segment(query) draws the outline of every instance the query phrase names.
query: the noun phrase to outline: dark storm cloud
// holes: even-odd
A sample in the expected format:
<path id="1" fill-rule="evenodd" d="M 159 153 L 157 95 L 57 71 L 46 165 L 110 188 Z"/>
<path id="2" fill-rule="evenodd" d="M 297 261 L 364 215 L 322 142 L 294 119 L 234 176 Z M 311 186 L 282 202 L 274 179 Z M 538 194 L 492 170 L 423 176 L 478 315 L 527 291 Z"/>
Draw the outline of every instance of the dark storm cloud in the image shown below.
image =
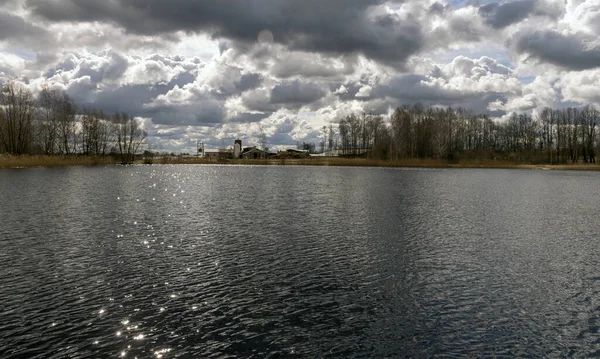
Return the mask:
<path id="1" fill-rule="evenodd" d="M 489 116 L 501 116 L 505 114 L 505 111 L 492 111 L 488 109 L 489 104 L 498 100 L 504 103 L 508 100 L 504 94 L 493 92 L 486 93 L 454 90 L 450 90 L 426 85 L 423 81 L 430 81 L 427 77 L 416 75 L 409 75 L 393 79 L 389 84 L 374 89 L 372 99 L 365 103 L 364 107 L 366 112 L 370 112 L 376 114 L 385 114 L 389 108 L 398 107 L 404 105 L 412 105 L 416 103 L 421 103 L 430 106 L 450 106 L 455 108 L 460 107 L 471 110 L 475 113 L 480 114 L 486 114 Z M 376 97 L 380 99 L 373 99 Z"/>
<path id="2" fill-rule="evenodd" d="M 74 70 L 78 64 L 78 59 L 74 55 L 66 58 L 57 63 L 57 64 L 46 70 L 44 74 L 44 78 L 49 78 L 60 72 L 65 72 Z"/>
<path id="3" fill-rule="evenodd" d="M 288 82 L 284 82 L 275 86 L 271 92 L 271 104 L 297 104 L 301 105 L 305 104 L 309 104 L 325 96 L 325 92 L 318 86 L 312 83 L 304 83 L 298 80 Z"/>
<path id="4" fill-rule="evenodd" d="M 515 47 L 518 52 L 527 54 L 532 58 L 536 59 L 541 62 L 549 63 L 573 70 L 582 70 L 600 67 L 600 48 L 593 43 L 597 41 L 597 37 L 593 37 L 579 33 L 571 35 L 564 35 L 554 31 L 539 31 L 522 35 L 515 41 Z"/>
<path id="5" fill-rule="evenodd" d="M 181 73 L 170 82 L 167 86 L 168 88 L 172 88 L 176 86 L 182 88 L 187 84 L 192 83 L 194 82 L 196 78 L 195 74 L 188 72 L 185 72 Z"/>
<path id="6" fill-rule="evenodd" d="M 227 119 L 227 122 L 232 123 L 252 123 L 259 122 L 264 119 L 268 117 L 271 113 L 264 114 L 266 113 L 242 113 Z"/>
<path id="7" fill-rule="evenodd" d="M 101 109 L 107 113 L 125 112 L 135 116 L 146 117 L 151 117 L 156 113 L 169 111 L 163 108 L 159 109 L 143 107 L 148 104 L 161 95 L 164 95 L 175 86 L 183 87 L 186 84 L 193 82 L 195 77 L 188 73 L 182 73 L 167 84 L 147 84 L 125 85 L 113 88 L 105 88 L 98 92 L 91 94 L 90 92 L 97 89 L 96 86 L 87 89 L 87 91 L 83 91 L 79 88 L 74 88 L 70 87 L 67 91 L 72 98 L 84 108 L 96 108 Z M 164 115 L 162 119 L 168 119 Z"/>
<path id="8" fill-rule="evenodd" d="M 431 106 L 445 106 L 460 107 L 472 110 L 474 113 L 485 114 L 492 116 L 501 116 L 506 113 L 503 111 L 490 111 L 488 108 L 489 104 L 498 100 L 506 103 L 507 99 L 503 94 L 492 92 L 485 93 L 454 89 L 453 90 L 427 84 L 431 79 L 427 77 L 418 75 L 407 75 L 395 78 L 387 84 L 373 89 L 371 99 L 365 106 L 365 109 L 370 109 L 374 113 L 385 113 L 387 108 L 405 105 L 411 105 L 415 103 L 421 103 Z"/>
<path id="9" fill-rule="evenodd" d="M 77 102 L 82 104 L 82 107 L 94 108 L 98 108 L 108 113 L 121 112 L 126 112 L 136 116 L 148 116 L 152 112 L 143 108 L 144 104 L 149 103 L 158 96 L 168 92 L 169 87 L 165 85 L 150 86 L 144 84 L 142 85 L 127 85 L 112 89 L 105 89 L 95 95 L 92 102 L 88 102 L 88 95 L 81 92 L 69 89 L 67 91 L 72 98 Z"/>
<path id="10" fill-rule="evenodd" d="M 96 21 L 114 23 L 135 34 L 154 35 L 179 31 L 208 32 L 217 37 L 230 39 L 244 43 L 255 43 L 259 33 L 266 29 L 271 31 L 275 42 L 284 44 L 293 49 L 341 54 L 346 53 L 362 53 L 373 59 L 399 66 L 411 55 L 422 48 L 423 36 L 419 24 L 412 20 L 404 20 L 388 15 L 372 19 L 367 17 L 367 8 L 382 4 L 384 0 L 283 0 L 279 1 L 263 0 L 191 1 L 185 0 L 138 0 L 102 1 L 80 0 L 53 0 L 39 1 L 29 0 L 26 5 L 36 15 L 51 21 L 76 21 L 91 22 Z"/>
<path id="11" fill-rule="evenodd" d="M 280 133 L 276 133 L 268 137 L 268 139 L 269 143 L 276 146 L 279 145 L 289 145 L 298 142 L 294 140 L 289 132 L 282 132 Z"/>
<path id="12" fill-rule="evenodd" d="M 2 11 L 0 11 L 0 41 L 4 40 L 13 41 L 18 45 L 41 46 L 48 42 L 50 38 L 49 34 L 43 29 L 29 23 L 24 19 L 18 16 Z"/>
<path id="13" fill-rule="evenodd" d="M 222 123 L 225 117 L 225 113 L 222 103 L 215 100 L 208 99 L 204 100 L 200 100 L 192 104 L 186 105 L 175 105 L 155 106 L 149 109 L 147 113 L 152 119 L 154 124 L 169 125 L 194 125 L 215 126 Z"/>
<path id="14" fill-rule="evenodd" d="M 17 2 L 14 0 L 0 0 L 0 8 L 11 6 L 12 6 Z"/>
<path id="15" fill-rule="evenodd" d="M 436 27 L 429 35 L 429 47 L 439 47 L 443 48 L 457 41 L 462 42 L 476 42 L 481 41 L 486 34 L 483 32 L 479 22 L 471 17 L 461 15 L 447 11 L 442 14 L 430 14 L 433 16 L 445 17 L 445 26 Z"/>
<path id="16" fill-rule="evenodd" d="M 522 20 L 526 18 L 535 10 L 536 6 L 537 0 L 517 0 L 519 1 L 514 1 L 498 3 L 492 3 L 479 7 L 479 14 L 483 17 L 487 24 L 497 29 L 502 28 Z"/>
<path id="17" fill-rule="evenodd" d="M 452 7 L 449 3 L 445 5 L 439 2 L 436 2 L 429 7 L 428 11 L 430 15 L 442 15 L 443 13 L 452 9 Z"/>
<path id="18" fill-rule="evenodd" d="M 242 103 L 246 109 L 250 111 L 265 112 L 273 112 L 277 110 L 278 106 L 271 104 L 270 95 L 269 91 L 265 89 L 257 89 L 257 90 L 245 92 L 242 96 Z"/>
<path id="19" fill-rule="evenodd" d="M 491 110 L 488 108 L 491 102 L 500 101 L 503 103 L 507 103 L 507 98 L 504 94 L 496 93 L 482 93 L 474 96 L 470 99 L 464 102 L 452 104 L 454 108 L 461 107 L 470 110 L 476 114 L 483 114 L 487 115 L 491 117 L 500 117 L 506 114 L 506 111 L 500 110 Z"/>
<path id="20" fill-rule="evenodd" d="M 252 73 L 248 73 L 250 74 L 245 74 L 241 76 L 240 80 L 235 84 L 237 91 L 238 89 L 241 93 L 242 92 L 253 89 L 259 87 L 262 82 L 263 78 L 260 74 Z"/>

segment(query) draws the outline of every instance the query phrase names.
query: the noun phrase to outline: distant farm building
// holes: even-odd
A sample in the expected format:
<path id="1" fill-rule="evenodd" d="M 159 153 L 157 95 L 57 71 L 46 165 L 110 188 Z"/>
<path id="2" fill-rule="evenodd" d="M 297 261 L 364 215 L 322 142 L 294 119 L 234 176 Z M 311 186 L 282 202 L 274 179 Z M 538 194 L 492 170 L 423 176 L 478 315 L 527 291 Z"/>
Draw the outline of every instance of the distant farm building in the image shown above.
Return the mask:
<path id="1" fill-rule="evenodd" d="M 288 149 L 285 151 L 289 153 L 302 154 L 310 154 L 310 151 L 308 150 L 291 149 Z"/>
<path id="2" fill-rule="evenodd" d="M 242 147 L 242 140 L 236 138 L 233 148 L 225 149 L 204 149 L 203 152 L 204 157 L 215 159 L 266 159 L 272 156 L 272 154 L 266 151 L 259 149 L 255 146 L 251 147 Z M 200 154 L 202 151 L 199 151 Z"/>
<path id="3" fill-rule="evenodd" d="M 241 153 L 240 158 L 247 159 L 266 159 L 266 158 L 270 157 L 270 153 L 267 152 L 262 150 L 255 147 L 246 147 Z"/>
<path id="4" fill-rule="evenodd" d="M 232 157 L 232 151 L 228 149 L 206 149 L 204 152 L 204 156 L 208 158 L 223 159 L 228 159 Z"/>

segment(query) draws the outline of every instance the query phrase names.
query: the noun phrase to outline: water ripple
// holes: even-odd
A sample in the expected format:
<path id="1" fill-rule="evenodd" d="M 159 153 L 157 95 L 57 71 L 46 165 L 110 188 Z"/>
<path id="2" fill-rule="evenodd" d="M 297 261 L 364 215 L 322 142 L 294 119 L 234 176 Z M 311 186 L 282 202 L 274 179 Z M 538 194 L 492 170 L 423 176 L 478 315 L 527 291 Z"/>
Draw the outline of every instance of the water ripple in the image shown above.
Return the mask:
<path id="1" fill-rule="evenodd" d="M 149 357 L 153 358 L 300 357 L 591 357 L 600 354 L 600 278 L 597 274 L 600 224 L 591 217 L 599 190 L 597 175 L 551 172 L 484 170 L 438 170 L 201 166 L 134 166 L 124 167 L 0 171 L 1 224 L 0 279 L 0 358 L 23 358 Z"/>

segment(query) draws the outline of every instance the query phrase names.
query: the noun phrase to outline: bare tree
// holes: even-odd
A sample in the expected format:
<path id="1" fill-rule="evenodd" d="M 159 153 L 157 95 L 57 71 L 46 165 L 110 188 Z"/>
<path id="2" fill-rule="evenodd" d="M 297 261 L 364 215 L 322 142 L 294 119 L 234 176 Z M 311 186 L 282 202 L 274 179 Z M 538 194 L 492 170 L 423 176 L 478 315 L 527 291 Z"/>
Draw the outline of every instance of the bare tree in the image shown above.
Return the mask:
<path id="1" fill-rule="evenodd" d="M 330 151 L 334 150 L 335 140 L 335 136 L 336 136 L 333 124 L 330 123 L 329 125 L 328 132 L 328 142 L 327 147 L 328 145 L 328 150 Z"/>
<path id="2" fill-rule="evenodd" d="M 77 142 L 78 136 L 76 118 L 77 109 L 74 103 L 66 93 L 62 91 L 58 106 L 58 148 L 59 152 L 65 155 L 69 155 L 74 154 L 77 150 Z"/>
<path id="3" fill-rule="evenodd" d="M 0 144 L 6 153 L 19 155 L 31 153 L 34 137 L 33 124 L 36 108 L 32 93 L 22 86 L 10 81 L 2 89 L 0 96 L 0 112 L 2 112 L 2 116 L 0 116 Z"/>
<path id="4" fill-rule="evenodd" d="M 341 146 L 342 154 L 345 155 L 349 153 L 350 144 L 349 127 L 347 122 L 346 119 L 342 119 L 339 123 L 338 125 L 340 137 Z"/>
<path id="5" fill-rule="evenodd" d="M 39 96 L 38 101 L 37 132 L 37 137 L 38 143 L 42 152 L 47 155 L 52 155 L 57 152 L 58 144 L 58 125 L 60 113 L 60 109 L 62 98 L 60 91 L 51 89 L 47 86 L 44 86 Z"/>
<path id="6" fill-rule="evenodd" d="M 263 126 L 259 123 L 258 122 L 259 132 L 259 139 L 260 145 L 262 150 L 266 152 L 268 151 L 268 139 L 265 131 Z"/>
<path id="7" fill-rule="evenodd" d="M 109 143 L 112 133 L 113 128 L 105 115 L 102 111 L 96 110 L 85 111 L 83 115 L 81 126 L 82 150 L 84 154 L 91 156 L 104 156 L 107 152 Z"/>
<path id="8" fill-rule="evenodd" d="M 328 135 L 327 126 L 324 125 L 322 128 L 322 133 L 323 139 L 320 143 L 320 151 L 321 153 L 325 153 L 327 149 L 327 137 Z"/>
<path id="9" fill-rule="evenodd" d="M 113 117 L 113 129 L 116 141 L 116 146 L 119 152 L 122 163 L 133 163 L 135 159 L 135 155 L 148 134 L 144 131 L 136 120 L 125 113 L 116 113 Z"/>
<path id="10" fill-rule="evenodd" d="M 6 149 L 4 144 L 5 142 L 4 137 L 5 139 L 6 124 L 6 120 L 5 115 L 3 109 L 0 108 L 0 153 L 2 153 L 6 152 Z"/>

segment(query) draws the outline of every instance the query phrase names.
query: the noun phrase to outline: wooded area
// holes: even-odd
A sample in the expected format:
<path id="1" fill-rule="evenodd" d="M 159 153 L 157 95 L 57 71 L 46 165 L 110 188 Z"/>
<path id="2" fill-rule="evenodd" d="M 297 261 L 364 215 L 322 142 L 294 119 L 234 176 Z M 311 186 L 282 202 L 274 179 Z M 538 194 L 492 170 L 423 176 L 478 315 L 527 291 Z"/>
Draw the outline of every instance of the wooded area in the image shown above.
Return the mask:
<path id="1" fill-rule="evenodd" d="M 537 117 L 525 113 L 513 114 L 505 121 L 494 120 L 485 115 L 477 115 L 466 109 L 436 108 L 416 104 L 397 108 L 389 119 L 376 115 L 351 115 L 322 128 L 322 140 L 317 151 L 315 143 L 302 143 L 299 147 L 312 153 L 319 152 L 350 157 L 364 157 L 381 160 L 432 159 L 454 162 L 464 160 L 496 160 L 518 163 L 546 164 L 595 163 L 599 145 L 598 130 L 600 112 L 593 107 L 554 109 L 545 108 Z M 109 115 L 97 109 L 80 111 L 66 92 L 45 87 L 36 98 L 29 90 L 14 83 L 4 84 L 0 96 L 0 152 L 13 155 L 112 156 L 124 163 L 132 163 L 146 135 L 135 119 L 124 113 Z M 261 141 L 266 142 L 265 131 L 261 128 Z"/>
<path id="2" fill-rule="evenodd" d="M 420 104 L 398 108 L 394 111 L 388 122 L 381 116 L 367 115 L 357 116 L 352 114 L 341 120 L 338 126 L 331 125 L 323 128 L 323 139 L 319 147 L 324 151 L 336 151 L 345 156 L 362 156 L 377 159 L 439 159 L 451 161 L 480 159 L 485 160 L 498 160 L 531 163 L 564 164 L 569 163 L 595 163 L 599 142 L 597 129 L 600 118 L 600 112 L 592 107 L 556 109 L 545 108 L 538 117 L 523 113 L 519 114 L 514 113 L 505 121 L 494 121 L 486 115 L 477 115 L 466 109 L 440 108 L 427 108 Z"/>
<path id="3" fill-rule="evenodd" d="M 9 83 L 4 85 L 0 94 L 0 153 L 15 155 L 41 155 L 52 156 L 56 155 L 67 156 L 81 155 L 88 156 L 113 156 L 123 163 L 132 163 L 139 148 L 146 136 L 135 119 L 124 113 L 109 115 L 99 110 L 83 110 L 79 112 L 71 98 L 63 91 L 45 87 L 36 99 L 26 88 L 14 83 Z"/>

